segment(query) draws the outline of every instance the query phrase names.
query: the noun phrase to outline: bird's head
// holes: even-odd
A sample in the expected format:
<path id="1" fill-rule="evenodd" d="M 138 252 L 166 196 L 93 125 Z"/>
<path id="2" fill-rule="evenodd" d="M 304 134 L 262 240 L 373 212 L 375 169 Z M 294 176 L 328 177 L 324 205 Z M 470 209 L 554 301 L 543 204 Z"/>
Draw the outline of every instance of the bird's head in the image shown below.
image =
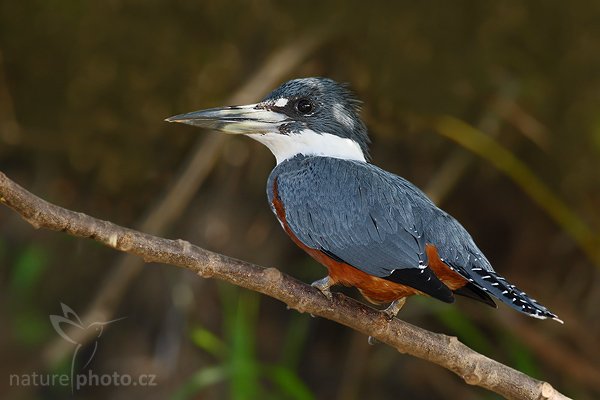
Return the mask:
<path id="1" fill-rule="evenodd" d="M 368 148 L 369 140 L 366 128 L 359 116 L 359 102 L 345 86 L 327 78 L 303 78 L 289 81 L 283 84 L 268 95 L 259 103 L 247 105 L 208 109 L 169 117 L 166 121 L 183 123 L 201 127 L 215 129 L 232 134 L 244 134 L 266 145 L 272 152 L 279 163 L 298 154 L 314 155 L 363 161 L 368 160 Z"/>

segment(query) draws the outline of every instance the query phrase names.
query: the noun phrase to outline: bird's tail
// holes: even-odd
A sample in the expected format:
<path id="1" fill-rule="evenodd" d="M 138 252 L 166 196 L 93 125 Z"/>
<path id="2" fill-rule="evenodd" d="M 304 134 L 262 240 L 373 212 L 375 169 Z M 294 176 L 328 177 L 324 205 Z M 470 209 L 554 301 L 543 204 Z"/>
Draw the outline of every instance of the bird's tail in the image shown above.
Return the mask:
<path id="1" fill-rule="evenodd" d="M 564 322 L 556 315 L 523 292 L 515 286 L 506 281 L 506 279 L 495 272 L 476 267 L 471 269 L 474 274 L 470 274 L 475 284 L 498 299 L 512 308 L 520 312 L 535 318 L 543 319 L 550 318 L 562 323 Z"/>

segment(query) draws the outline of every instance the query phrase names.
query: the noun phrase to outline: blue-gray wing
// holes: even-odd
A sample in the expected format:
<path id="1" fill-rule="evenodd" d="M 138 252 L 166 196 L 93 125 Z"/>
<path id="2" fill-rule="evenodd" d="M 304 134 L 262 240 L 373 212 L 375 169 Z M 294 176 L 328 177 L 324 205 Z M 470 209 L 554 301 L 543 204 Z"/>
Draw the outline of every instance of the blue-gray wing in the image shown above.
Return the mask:
<path id="1" fill-rule="evenodd" d="M 271 175 L 268 188 L 276 181 L 278 194 L 285 210 L 287 224 L 296 237 L 306 246 L 322 251 L 371 275 L 391 279 L 398 278 L 400 283 L 406 284 L 445 301 L 453 301 L 452 293 L 427 266 L 423 220 L 424 210 L 436 208 L 426 196 L 406 180 L 367 163 L 320 157 L 306 157 L 295 160 L 287 161 L 277 166 Z M 272 204 L 272 190 L 268 190 Z"/>

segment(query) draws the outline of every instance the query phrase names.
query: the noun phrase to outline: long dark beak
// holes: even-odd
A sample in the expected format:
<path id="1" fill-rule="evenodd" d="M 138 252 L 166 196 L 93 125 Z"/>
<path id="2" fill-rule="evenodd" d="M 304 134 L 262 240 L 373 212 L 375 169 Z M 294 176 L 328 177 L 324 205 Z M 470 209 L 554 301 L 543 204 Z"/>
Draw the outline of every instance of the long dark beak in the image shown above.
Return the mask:
<path id="1" fill-rule="evenodd" d="M 277 132 L 280 125 L 287 120 L 287 116 L 269 109 L 263 104 L 250 104 L 252 105 L 234 106 L 196 111 L 167 118 L 165 121 L 170 122 L 177 122 L 205 128 L 215 129 L 232 134 L 262 134 L 272 132 Z"/>

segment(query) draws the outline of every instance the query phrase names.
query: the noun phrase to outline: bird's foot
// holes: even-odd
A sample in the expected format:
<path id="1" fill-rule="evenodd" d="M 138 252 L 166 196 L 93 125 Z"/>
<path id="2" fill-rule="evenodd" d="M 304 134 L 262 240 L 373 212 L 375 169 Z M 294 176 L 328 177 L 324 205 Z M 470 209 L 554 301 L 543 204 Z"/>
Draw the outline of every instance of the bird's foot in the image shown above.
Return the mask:
<path id="1" fill-rule="evenodd" d="M 386 314 L 388 320 L 392 320 L 398 313 L 402 308 L 406 302 L 406 298 L 404 297 L 393 301 L 387 308 L 383 310 L 383 313 Z"/>
<path id="2" fill-rule="evenodd" d="M 323 278 L 312 283 L 311 286 L 312 286 L 316 288 L 326 297 L 330 300 L 332 300 L 332 294 L 330 290 L 330 287 L 334 285 L 334 284 L 330 277 L 328 276 L 327 276 Z"/>

